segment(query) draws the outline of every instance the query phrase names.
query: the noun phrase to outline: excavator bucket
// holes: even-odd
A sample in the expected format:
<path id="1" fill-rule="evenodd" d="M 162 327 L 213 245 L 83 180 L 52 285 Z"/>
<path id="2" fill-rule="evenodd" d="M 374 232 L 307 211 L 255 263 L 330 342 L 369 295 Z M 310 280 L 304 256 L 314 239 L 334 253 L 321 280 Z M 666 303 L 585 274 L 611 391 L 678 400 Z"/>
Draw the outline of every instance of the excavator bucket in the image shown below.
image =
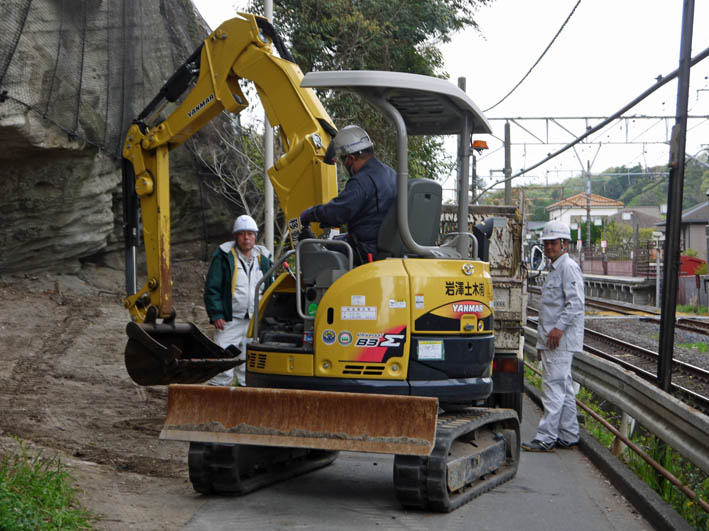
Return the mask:
<path id="1" fill-rule="evenodd" d="M 159 438 L 164 439 L 206 443 L 293 447 L 409 455 L 429 455 L 433 448 L 437 419 L 437 398 L 283 389 L 189 385 L 170 385 L 168 389 L 168 414 Z"/>
<path id="2" fill-rule="evenodd" d="M 125 362 L 128 373 L 138 385 L 167 385 L 173 383 L 201 383 L 218 374 L 239 364 L 239 360 L 234 359 L 241 352 L 234 346 L 223 349 L 214 343 L 199 330 L 193 323 L 149 324 L 138 324 L 131 322 L 127 325 L 126 332 L 129 338 L 125 351 Z"/>

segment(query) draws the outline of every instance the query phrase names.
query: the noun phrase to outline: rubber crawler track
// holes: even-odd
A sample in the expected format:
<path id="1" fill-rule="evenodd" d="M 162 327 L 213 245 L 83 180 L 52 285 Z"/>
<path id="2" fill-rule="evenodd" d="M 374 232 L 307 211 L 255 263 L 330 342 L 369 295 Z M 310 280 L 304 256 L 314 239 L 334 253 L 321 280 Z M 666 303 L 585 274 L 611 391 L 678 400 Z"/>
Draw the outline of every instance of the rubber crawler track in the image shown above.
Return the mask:
<path id="1" fill-rule="evenodd" d="M 394 463 L 394 482 L 397 498 L 404 507 L 441 512 L 450 512 L 515 476 L 519 464 L 520 442 L 519 422 L 514 411 L 505 409 L 473 408 L 460 413 L 441 415 L 438 420 L 435 445 L 431 455 L 425 457 L 396 455 Z M 449 491 L 447 483 L 447 461 L 450 449 L 454 441 L 471 432 L 479 429 L 490 429 L 508 438 L 507 459 L 495 472 L 478 478 L 455 493 Z"/>
<path id="2" fill-rule="evenodd" d="M 205 494 L 242 495 L 271 484 L 329 465 L 336 459 L 338 452 L 331 451 L 245 445 L 226 445 L 191 442 L 188 457 L 189 477 L 195 491 Z"/>

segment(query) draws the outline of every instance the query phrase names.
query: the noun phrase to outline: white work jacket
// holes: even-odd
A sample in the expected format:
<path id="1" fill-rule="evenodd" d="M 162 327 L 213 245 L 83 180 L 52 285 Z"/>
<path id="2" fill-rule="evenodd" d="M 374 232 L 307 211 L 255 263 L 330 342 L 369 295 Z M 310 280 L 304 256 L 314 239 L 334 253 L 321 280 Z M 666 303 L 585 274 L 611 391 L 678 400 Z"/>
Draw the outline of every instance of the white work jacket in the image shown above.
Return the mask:
<path id="1" fill-rule="evenodd" d="M 582 351 L 583 347 L 585 297 L 583 275 L 579 265 L 565 252 L 551 264 L 551 269 L 542 288 L 536 349 L 548 350 L 546 343 L 548 334 L 553 328 L 557 328 L 564 333 L 556 350 L 576 352 Z"/>
<path id="2" fill-rule="evenodd" d="M 232 310 L 234 319 L 250 319 L 254 312 L 254 291 L 257 283 L 263 276 L 259 262 L 259 258 L 261 254 L 269 255 L 268 251 L 261 246 L 254 246 L 251 253 L 251 260 L 247 260 L 237 247 L 233 242 L 226 242 L 232 244 L 229 250 L 222 248 L 225 252 L 230 252 L 233 254 L 235 267 L 232 282 Z M 263 291 L 263 283 L 261 289 L 261 294 Z"/>

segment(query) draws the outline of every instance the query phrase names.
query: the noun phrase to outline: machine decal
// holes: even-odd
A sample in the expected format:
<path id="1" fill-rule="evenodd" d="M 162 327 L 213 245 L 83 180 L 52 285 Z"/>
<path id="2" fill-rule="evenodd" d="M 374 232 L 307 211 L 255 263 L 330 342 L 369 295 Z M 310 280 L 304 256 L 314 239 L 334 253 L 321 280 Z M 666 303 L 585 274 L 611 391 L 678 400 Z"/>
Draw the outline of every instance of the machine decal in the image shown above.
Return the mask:
<path id="1" fill-rule="evenodd" d="M 445 281 L 444 292 L 446 296 L 454 296 L 458 295 L 469 296 L 476 296 L 485 297 L 486 293 L 485 287 L 485 283 L 481 282 L 457 281 Z"/>
<path id="2" fill-rule="evenodd" d="M 352 295 L 351 298 L 351 305 L 354 306 L 364 306 L 366 303 L 366 299 L 364 295 Z"/>
<path id="3" fill-rule="evenodd" d="M 403 324 L 381 333 L 359 333 L 354 346 L 359 347 L 355 361 L 370 362 L 385 362 L 390 358 L 403 356 L 406 339 L 406 328 Z"/>
<path id="4" fill-rule="evenodd" d="M 460 300 L 442 305 L 418 317 L 415 322 L 415 330 L 420 331 L 430 330 L 443 331 L 459 331 L 461 328 L 461 319 L 467 316 L 474 316 L 477 322 L 476 329 L 479 333 L 485 330 L 492 330 L 493 310 L 486 304 L 477 300 Z"/>
<path id="5" fill-rule="evenodd" d="M 400 300 L 390 299 L 389 302 L 389 308 L 393 309 L 402 308 L 406 308 L 406 301 L 404 300 Z"/>
<path id="6" fill-rule="evenodd" d="M 415 305 L 416 309 L 424 309 L 425 307 L 425 302 L 424 295 L 422 294 L 416 294 L 415 297 Z"/>
<path id="7" fill-rule="evenodd" d="M 197 105 L 187 112 L 188 118 L 192 118 L 195 114 L 202 110 L 205 106 L 212 102 L 215 98 L 214 93 L 212 93 L 201 101 Z"/>
<path id="8" fill-rule="evenodd" d="M 341 320 L 377 320 L 377 306 L 341 306 Z"/>
<path id="9" fill-rule="evenodd" d="M 352 333 L 348 331 L 341 331 L 338 335 L 338 342 L 343 346 L 348 346 L 352 343 L 353 339 Z"/>
<path id="10" fill-rule="evenodd" d="M 365 347 L 369 348 L 378 346 L 384 334 L 378 333 L 367 333 L 359 332 L 357 335 L 357 339 L 355 342 L 355 346 L 360 347 Z"/>
<path id="11" fill-rule="evenodd" d="M 475 269 L 474 264 L 470 263 L 465 263 L 462 267 L 463 272 L 466 276 L 470 276 L 474 273 Z"/>
<path id="12" fill-rule="evenodd" d="M 336 339 L 336 334 L 334 330 L 330 329 L 327 329 L 322 332 L 322 342 L 327 345 L 331 345 L 335 343 Z"/>
<path id="13" fill-rule="evenodd" d="M 462 300 L 443 305 L 431 311 L 430 313 L 443 317 L 455 319 L 460 319 L 462 315 L 471 314 L 475 314 L 478 319 L 485 318 L 491 314 L 491 310 L 486 305 L 479 301 L 475 300 Z"/>
<path id="14" fill-rule="evenodd" d="M 419 340 L 417 347 L 417 356 L 418 360 L 443 360 L 445 357 L 443 341 L 441 340 Z"/>

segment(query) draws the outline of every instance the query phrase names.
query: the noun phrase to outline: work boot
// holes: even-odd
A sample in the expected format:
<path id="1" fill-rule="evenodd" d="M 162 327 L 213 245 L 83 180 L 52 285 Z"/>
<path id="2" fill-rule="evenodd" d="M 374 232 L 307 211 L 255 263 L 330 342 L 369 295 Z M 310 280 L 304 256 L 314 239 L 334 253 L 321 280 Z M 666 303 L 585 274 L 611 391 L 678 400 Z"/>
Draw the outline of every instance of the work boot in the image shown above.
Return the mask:
<path id="1" fill-rule="evenodd" d="M 555 448 L 554 443 L 544 443 L 534 438 L 532 441 L 522 443 L 521 448 L 526 451 L 533 452 L 554 452 Z"/>
<path id="2" fill-rule="evenodd" d="M 579 439 L 574 442 L 569 442 L 559 439 L 557 439 L 555 443 L 555 447 L 561 449 L 572 449 L 578 446 L 579 444 Z"/>

